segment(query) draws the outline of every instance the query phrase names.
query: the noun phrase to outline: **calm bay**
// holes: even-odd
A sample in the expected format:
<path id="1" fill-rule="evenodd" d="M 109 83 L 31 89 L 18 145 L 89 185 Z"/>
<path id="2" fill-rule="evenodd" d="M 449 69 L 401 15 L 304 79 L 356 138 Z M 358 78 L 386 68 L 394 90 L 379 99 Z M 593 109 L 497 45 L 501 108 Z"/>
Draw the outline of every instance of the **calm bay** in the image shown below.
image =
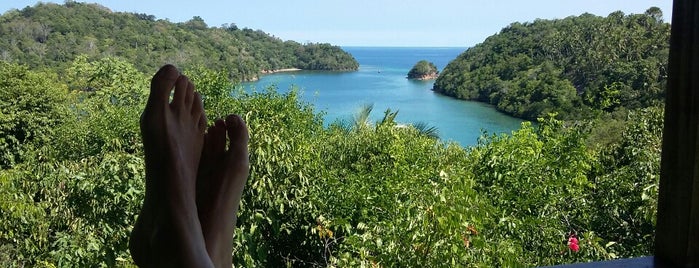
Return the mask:
<path id="1" fill-rule="evenodd" d="M 313 72 L 305 71 L 277 73 L 261 76 L 258 81 L 242 84 L 248 89 L 260 89 L 275 85 L 283 93 L 297 86 L 300 90 L 300 97 L 303 101 L 313 104 L 316 110 L 325 112 L 324 121 L 328 124 L 338 120 L 350 120 L 362 106 L 369 104 L 373 105 L 372 120 L 376 121 L 382 118 L 386 109 L 399 112 L 395 120 L 405 124 L 423 122 L 438 128 L 440 139 L 447 141 L 453 141 L 465 146 L 475 145 L 479 136 L 484 133 L 507 133 L 518 128 L 522 120 L 498 112 L 490 105 L 477 102 L 459 100 L 434 93 L 431 89 L 434 81 L 415 81 L 406 79 L 406 74 L 418 60 L 426 60 L 434 63 L 440 71 L 452 60 L 456 58 L 466 48 L 348 47 L 342 48 L 351 53 L 360 64 L 359 70 L 354 72 Z"/>

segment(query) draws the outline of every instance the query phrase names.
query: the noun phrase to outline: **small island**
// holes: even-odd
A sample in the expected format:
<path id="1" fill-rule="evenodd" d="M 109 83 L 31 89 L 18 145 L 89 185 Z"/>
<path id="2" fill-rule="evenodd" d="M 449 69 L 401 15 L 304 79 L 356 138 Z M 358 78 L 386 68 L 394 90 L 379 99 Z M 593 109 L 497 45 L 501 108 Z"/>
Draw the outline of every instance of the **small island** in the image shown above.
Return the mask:
<path id="1" fill-rule="evenodd" d="M 408 72 L 407 77 L 408 79 L 423 80 L 427 80 L 436 79 L 439 73 L 436 66 L 431 62 L 425 60 L 421 60 L 414 65 L 412 69 Z"/>

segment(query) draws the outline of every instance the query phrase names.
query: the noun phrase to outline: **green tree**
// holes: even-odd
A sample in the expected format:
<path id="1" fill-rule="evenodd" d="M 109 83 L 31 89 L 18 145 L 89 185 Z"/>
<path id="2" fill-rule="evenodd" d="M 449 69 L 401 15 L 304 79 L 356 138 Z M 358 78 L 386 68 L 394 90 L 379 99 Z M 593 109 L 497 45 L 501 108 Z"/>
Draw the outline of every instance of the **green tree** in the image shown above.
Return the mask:
<path id="1" fill-rule="evenodd" d="M 663 111 L 662 107 L 651 107 L 629 113 L 629 121 L 623 130 L 620 142 L 616 143 L 601 150 L 599 156 L 599 161 L 590 176 L 597 186 L 590 195 L 597 213 L 591 215 L 591 225 L 596 226 L 600 236 L 604 237 L 614 244 L 613 251 L 620 256 L 636 256 L 647 255 L 652 253 L 657 205 L 658 186 L 660 174 L 660 156 L 662 139 Z"/>
<path id="2" fill-rule="evenodd" d="M 535 126 L 529 122 L 509 135 L 484 135 L 476 147 L 466 148 L 434 139 L 415 127 L 407 127 L 395 121 L 397 113 L 387 110 L 379 121 L 348 129 L 338 123 L 326 127 L 312 106 L 299 101 L 296 90 L 280 95 L 274 87 L 258 92 L 236 91 L 224 72 L 200 67 L 187 70 L 204 95 L 205 109 L 212 119 L 228 113 L 240 113 L 249 126 L 251 172 L 242 203 L 232 252 L 236 266 L 352 266 L 389 265 L 413 267 L 458 266 L 538 266 L 645 255 L 650 254 L 658 174 L 662 107 L 630 112 L 621 138 L 600 147 L 588 147 L 589 133 L 595 129 L 583 121 L 572 123 L 546 117 Z M 54 123 L 50 140 L 29 142 L 43 146 L 22 147 L 23 158 L 0 171 L 0 263 L 4 266 L 132 266 L 127 247 L 128 235 L 143 197 L 143 158 L 137 120 L 145 101 L 146 79 L 127 63 L 113 58 L 90 60 L 85 57 L 73 62 L 69 73 L 74 90 L 60 98 L 49 98 L 43 107 L 54 107 L 62 119 Z M 57 80 L 55 74 L 38 73 L 13 64 L 3 63 L 8 89 L 23 88 L 31 94 L 33 85 L 49 85 Z M 533 80 L 529 99 L 537 97 L 536 88 L 558 82 L 546 65 L 529 73 Z M 580 240 L 580 252 L 570 251 L 565 244 L 569 236 L 575 234 Z M 19 106 L 12 113 L 34 112 L 35 105 Z M 368 122 L 369 110 L 362 116 L 358 122 Z M 31 124 L 31 132 L 45 126 Z M 69 86 L 57 84 L 64 94 Z M 128 85 L 142 85 L 139 90 Z"/>
<path id="3" fill-rule="evenodd" d="M 18 163 L 23 162 L 28 153 L 34 149 L 49 145 L 55 134 L 56 128 L 64 122 L 69 113 L 67 102 L 69 93 L 66 86 L 54 82 L 58 80 L 56 74 L 32 72 L 25 66 L 0 61 L 0 152 L 0 169 L 9 168 Z"/>
<path id="4" fill-rule="evenodd" d="M 593 118 L 603 112 L 610 112 L 620 109 L 637 109 L 656 105 L 662 101 L 666 80 L 670 27 L 662 21 L 662 12 L 656 7 L 652 7 L 644 14 L 625 15 L 621 12 L 615 12 L 606 17 L 584 14 L 556 20 L 538 20 L 526 23 L 514 23 L 477 45 L 469 49 L 450 62 L 436 81 L 433 89 L 437 92 L 458 98 L 487 102 L 495 105 L 497 109 L 517 117 L 533 120 L 554 111 L 563 119 Z"/>
<path id="5" fill-rule="evenodd" d="M 261 71 L 288 68 L 298 68 L 312 70 L 352 71 L 358 69 L 358 64 L 354 58 L 339 47 L 328 44 L 301 44 L 291 41 L 284 41 L 262 31 L 241 30 L 236 27 L 208 27 L 201 17 L 195 16 L 185 23 L 172 23 L 162 19 L 156 20 L 152 15 L 116 12 L 97 4 L 70 2 L 63 5 L 43 3 L 17 11 L 10 11 L 0 16 L 0 58 L 25 64 L 31 67 L 49 68 L 61 74 L 69 67 L 69 63 L 81 55 L 119 57 L 131 61 L 139 71 L 147 73 L 153 72 L 165 61 L 184 68 L 200 66 L 218 70 L 229 70 L 229 78 L 236 80 L 252 80 L 257 78 Z"/>

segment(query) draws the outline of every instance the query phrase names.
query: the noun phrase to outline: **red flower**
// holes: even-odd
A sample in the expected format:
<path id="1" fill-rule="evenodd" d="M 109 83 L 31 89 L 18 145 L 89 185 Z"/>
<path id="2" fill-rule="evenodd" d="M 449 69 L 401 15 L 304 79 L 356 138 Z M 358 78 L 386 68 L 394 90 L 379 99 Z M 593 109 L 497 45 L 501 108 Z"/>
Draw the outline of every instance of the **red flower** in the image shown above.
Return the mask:
<path id="1" fill-rule="evenodd" d="M 579 247 L 578 244 L 570 244 L 569 247 L 573 252 L 577 252 L 579 251 Z"/>
<path id="2" fill-rule="evenodd" d="M 569 249 L 573 251 L 574 252 L 578 252 L 579 250 L 578 239 L 573 235 L 572 235 L 569 237 L 568 244 Z"/>
<path id="3" fill-rule="evenodd" d="M 568 241 L 569 244 L 578 244 L 578 240 L 575 236 L 571 236 Z"/>

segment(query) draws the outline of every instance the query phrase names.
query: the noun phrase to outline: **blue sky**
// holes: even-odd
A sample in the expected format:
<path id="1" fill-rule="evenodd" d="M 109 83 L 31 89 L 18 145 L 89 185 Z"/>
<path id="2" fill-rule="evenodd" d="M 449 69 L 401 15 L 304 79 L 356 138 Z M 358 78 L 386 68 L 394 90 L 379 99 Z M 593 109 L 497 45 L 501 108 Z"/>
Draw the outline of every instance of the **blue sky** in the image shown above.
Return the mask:
<path id="1" fill-rule="evenodd" d="M 234 23 L 240 27 L 259 29 L 286 40 L 295 40 L 301 42 L 328 42 L 336 45 L 351 46 L 443 46 L 466 47 L 479 43 L 489 36 L 515 21 L 532 21 L 537 18 L 548 19 L 561 18 L 586 12 L 601 16 L 605 16 L 614 11 L 620 10 L 626 13 L 643 13 L 648 7 L 657 6 L 663 10 L 665 21 L 671 21 L 672 0 L 545 0 L 535 1 L 509 0 L 505 1 L 489 0 L 431 0 L 425 1 L 403 0 L 283 0 L 249 1 L 177 0 L 170 1 L 148 0 L 98 0 L 94 1 L 115 11 L 146 13 L 175 22 L 185 21 L 199 15 L 211 26 L 219 26 L 225 23 Z M 26 6 L 32 6 L 39 1 L 21 0 L 2 0 L 0 4 L 1 13 L 13 8 L 21 9 Z M 60 1 L 42 1 L 64 3 Z"/>

